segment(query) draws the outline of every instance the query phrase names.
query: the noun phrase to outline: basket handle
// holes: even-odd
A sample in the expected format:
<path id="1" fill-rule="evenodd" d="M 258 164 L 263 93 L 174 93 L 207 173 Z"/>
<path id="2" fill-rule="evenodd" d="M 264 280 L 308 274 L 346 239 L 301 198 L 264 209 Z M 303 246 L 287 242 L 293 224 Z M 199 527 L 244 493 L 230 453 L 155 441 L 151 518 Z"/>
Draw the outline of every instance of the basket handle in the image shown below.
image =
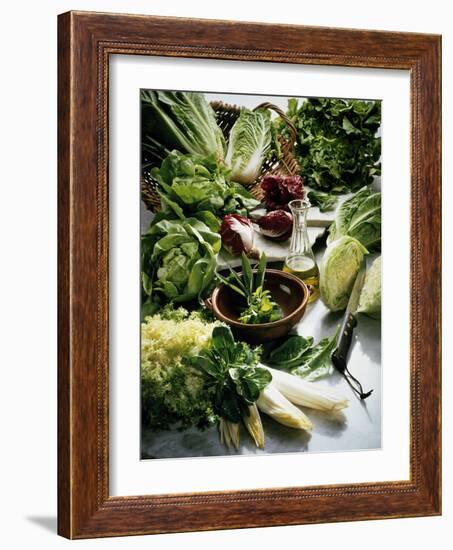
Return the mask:
<path id="1" fill-rule="evenodd" d="M 290 132 L 291 138 L 291 143 L 293 147 L 296 142 L 297 138 L 297 130 L 294 124 L 284 111 L 277 106 L 269 102 L 265 102 L 261 104 L 254 108 L 254 110 L 260 109 L 268 109 L 272 110 L 278 114 L 284 121 L 288 127 Z"/>

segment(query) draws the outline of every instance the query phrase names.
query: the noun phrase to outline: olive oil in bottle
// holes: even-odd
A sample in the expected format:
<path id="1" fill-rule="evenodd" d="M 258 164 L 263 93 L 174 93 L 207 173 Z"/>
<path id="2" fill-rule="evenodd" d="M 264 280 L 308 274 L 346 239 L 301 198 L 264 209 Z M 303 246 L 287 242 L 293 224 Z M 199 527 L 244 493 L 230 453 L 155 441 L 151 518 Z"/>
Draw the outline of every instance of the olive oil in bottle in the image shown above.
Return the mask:
<path id="1" fill-rule="evenodd" d="M 301 256 L 285 259 L 283 271 L 294 275 L 301 279 L 307 286 L 310 292 L 309 303 L 314 301 L 319 295 L 319 270 L 315 261 L 310 258 Z"/>
<path id="2" fill-rule="evenodd" d="M 306 215 L 311 205 L 308 199 L 298 200 L 290 201 L 289 206 L 293 216 L 293 227 L 290 244 L 290 248 L 284 264 L 283 271 L 293 274 L 302 280 L 307 286 L 310 292 L 309 303 L 317 299 L 319 295 L 319 270 L 309 241 L 306 223 Z"/>

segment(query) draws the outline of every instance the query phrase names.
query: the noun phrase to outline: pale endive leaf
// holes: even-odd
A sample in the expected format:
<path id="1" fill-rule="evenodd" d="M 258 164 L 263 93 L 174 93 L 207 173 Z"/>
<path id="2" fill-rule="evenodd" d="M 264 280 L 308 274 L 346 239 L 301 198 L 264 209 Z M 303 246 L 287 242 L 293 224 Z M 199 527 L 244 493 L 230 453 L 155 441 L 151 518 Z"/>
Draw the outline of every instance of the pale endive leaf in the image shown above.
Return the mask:
<path id="1" fill-rule="evenodd" d="M 280 423 L 286 426 L 298 429 L 309 430 L 312 428 L 312 423 L 304 413 L 279 392 L 277 388 L 271 383 L 263 389 L 256 403 L 259 410 L 267 414 Z"/>
<path id="2" fill-rule="evenodd" d="M 246 428 L 253 439 L 257 447 L 264 449 L 265 436 L 260 415 L 256 404 L 254 404 L 249 407 L 249 416 L 244 416 L 243 421 Z"/>
<path id="3" fill-rule="evenodd" d="M 219 422 L 219 426 L 220 442 L 229 449 L 232 443 L 237 451 L 239 447 L 239 424 L 221 418 Z"/>
<path id="4" fill-rule="evenodd" d="M 329 388 L 316 383 L 305 381 L 296 376 L 264 365 L 259 365 L 271 371 L 272 377 L 272 385 L 276 387 L 291 403 L 319 410 L 330 411 L 338 411 L 347 407 L 349 403 L 348 399 Z"/>

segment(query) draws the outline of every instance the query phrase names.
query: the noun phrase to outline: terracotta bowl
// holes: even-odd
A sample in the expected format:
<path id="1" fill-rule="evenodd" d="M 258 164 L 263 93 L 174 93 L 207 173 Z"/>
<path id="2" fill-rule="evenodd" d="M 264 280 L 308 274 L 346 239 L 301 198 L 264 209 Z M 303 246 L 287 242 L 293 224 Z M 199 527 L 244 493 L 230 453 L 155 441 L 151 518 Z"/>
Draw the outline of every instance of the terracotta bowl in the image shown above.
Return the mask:
<path id="1" fill-rule="evenodd" d="M 309 297 L 308 287 L 296 276 L 277 270 L 265 269 L 264 289 L 269 290 L 273 299 L 279 306 L 283 313 L 282 319 L 270 323 L 254 324 L 246 324 L 238 321 L 240 301 L 241 297 L 228 287 L 222 284 L 215 289 L 211 297 L 212 309 L 217 318 L 230 326 L 233 332 L 238 338 L 253 344 L 263 343 L 285 336 L 303 317 Z"/>

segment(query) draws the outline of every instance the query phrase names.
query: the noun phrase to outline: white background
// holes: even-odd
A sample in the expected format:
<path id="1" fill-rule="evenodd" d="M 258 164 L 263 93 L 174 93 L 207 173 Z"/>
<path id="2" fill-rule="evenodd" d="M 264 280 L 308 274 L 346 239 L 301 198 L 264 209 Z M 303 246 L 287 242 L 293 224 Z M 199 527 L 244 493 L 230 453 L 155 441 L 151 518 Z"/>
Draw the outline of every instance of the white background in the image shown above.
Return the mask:
<path id="1" fill-rule="evenodd" d="M 0 491 L 1 545 L 8 549 L 33 547 L 49 549 L 73 546 L 84 548 L 172 548 L 180 545 L 190 549 L 246 547 L 274 548 L 278 545 L 325 549 L 330 548 L 370 549 L 403 545 L 413 549 L 450 548 L 451 540 L 447 538 L 453 518 L 453 484 L 450 422 L 453 412 L 453 400 L 446 398 L 453 379 L 450 371 L 444 368 L 444 517 L 219 532 L 101 540 L 72 543 L 55 536 L 56 494 L 56 124 L 56 14 L 69 9 L 77 9 L 249 20 L 347 27 L 442 33 L 444 37 L 444 152 L 452 149 L 453 118 L 447 98 L 453 95 L 452 77 L 453 31 L 447 1 L 411 2 L 321 1 L 306 3 L 283 0 L 276 3 L 235 1 L 213 3 L 201 0 L 108 1 L 45 1 L 37 2 L 12 2 L 3 5 L 1 24 L 2 81 L 0 89 L 1 183 L 0 215 L 2 252 L 0 296 L 2 381 L 0 397 L 1 443 Z M 444 365 L 451 363 L 451 339 L 447 338 L 453 320 L 450 286 L 444 289 Z M 447 235 L 453 233 L 453 224 L 445 214 L 444 249 L 452 249 Z M 444 181 L 453 181 L 452 161 L 444 158 Z M 444 253 L 445 281 L 452 276 L 451 254 Z M 444 212 L 452 202 L 452 187 L 445 185 Z"/>

